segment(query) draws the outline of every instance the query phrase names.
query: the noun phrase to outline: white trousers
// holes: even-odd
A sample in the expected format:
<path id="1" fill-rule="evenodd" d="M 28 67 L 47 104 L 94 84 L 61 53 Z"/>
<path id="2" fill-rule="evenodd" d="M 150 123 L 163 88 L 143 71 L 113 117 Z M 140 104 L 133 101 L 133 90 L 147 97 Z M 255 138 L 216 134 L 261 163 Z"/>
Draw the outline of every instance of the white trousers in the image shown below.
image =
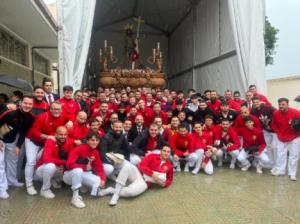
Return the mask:
<path id="1" fill-rule="evenodd" d="M 235 163 L 239 154 L 240 149 L 239 151 L 239 149 L 237 150 L 230 151 L 224 152 L 230 155 L 231 157 L 231 163 Z M 224 151 L 222 149 L 218 149 L 216 154 L 217 158 L 218 161 L 222 161 L 223 159 Z"/>
<path id="2" fill-rule="evenodd" d="M 266 168 L 273 168 L 274 164 L 275 166 L 276 156 L 277 144 L 278 140 L 277 135 L 274 133 L 263 130 L 263 133 L 265 140 L 267 147 L 266 145 L 266 150 L 265 152 L 269 158 L 269 163 Z"/>
<path id="3" fill-rule="evenodd" d="M 32 185 L 33 185 L 33 181 L 34 171 L 35 166 L 38 159 L 38 156 L 40 149 L 41 151 L 41 147 L 33 143 L 30 139 L 26 138 L 25 139 L 25 144 L 26 156 L 25 175 L 26 186 L 28 187 Z"/>
<path id="4" fill-rule="evenodd" d="M 5 168 L 5 162 L 4 157 L 5 159 L 5 144 L 4 142 L 0 140 L 0 148 L 1 146 L 0 153 L 0 191 L 6 191 L 8 189 L 8 185 L 7 180 Z"/>
<path id="5" fill-rule="evenodd" d="M 71 185 L 71 189 L 74 191 L 75 190 L 77 190 L 83 185 L 87 186 L 91 188 L 91 195 L 95 196 L 100 185 L 100 181 L 101 181 L 100 177 L 93 174 L 92 172 L 88 171 L 82 171 L 84 170 L 80 168 L 76 168 L 68 171 L 65 171 L 63 176 L 63 180 L 66 184 Z"/>
<path id="6" fill-rule="evenodd" d="M 48 163 L 46 164 L 40 165 L 36 171 L 36 177 L 38 180 L 42 180 L 43 184 L 42 186 L 42 190 L 47 190 L 51 188 L 51 179 L 54 178 L 58 180 L 62 180 L 62 172 L 58 169 L 54 163 Z"/>
<path id="7" fill-rule="evenodd" d="M 8 185 L 13 185 L 18 182 L 17 173 L 18 160 L 19 158 L 16 154 L 15 147 L 16 149 L 16 144 L 18 139 L 18 135 L 13 143 L 5 143 L 5 162 L 6 174 Z"/>
<path id="8" fill-rule="evenodd" d="M 297 172 L 298 163 L 300 154 L 300 137 L 297 138 L 289 142 L 282 142 L 278 139 L 277 146 L 277 153 L 276 158 L 275 167 L 279 172 L 280 174 L 284 175 L 286 171 L 287 159 L 287 154 L 289 151 L 288 170 L 288 175 L 292 176 L 296 176 Z"/>
<path id="9" fill-rule="evenodd" d="M 137 166 L 141 161 L 140 155 L 139 157 L 137 154 L 131 153 L 130 156 L 130 161 L 133 165 Z"/>
<path id="10" fill-rule="evenodd" d="M 116 180 L 116 182 L 124 186 L 121 190 L 120 192 L 120 196 L 123 197 L 134 197 L 139 195 L 143 193 L 147 189 L 147 185 L 141 174 L 136 166 L 125 160 L 121 170 L 120 171 Z"/>
<path id="11" fill-rule="evenodd" d="M 248 159 L 251 155 L 243 149 L 242 148 L 237 158 L 240 163 L 241 163 L 242 167 L 244 167 L 250 164 L 250 163 Z M 258 162 L 261 167 L 265 167 L 269 165 L 270 163 L 269 157 L 267 155 L 265 151 L 266 149 L 265 150 L 261 152 L 258 156 L 253 156 L 258 159 Z"/>
<path id="12" fill-rule="evenodd" d="M 188 163 L 186 165 L 190 167 L 198 167 L 200 170 L 201 163 L 203 159 L 204 151 L 203 149 L 198 149 L 194 151 L 196 152 L 191 153 L 185 158 L 181 158 L 179 159 L 184 160 Z M 176 167 L 180 165 L 180 161 L 177 161 L 173 159 L 173 166 Z"/>
<path id="13" fill-rule="evenodd" d="M 206 164 L 203 170 L 204 170 L 205 174 L 210 175 L 212 175 L 214 170 L 213 169 L 213 164 L 210 158 L 207 164 Z"/>

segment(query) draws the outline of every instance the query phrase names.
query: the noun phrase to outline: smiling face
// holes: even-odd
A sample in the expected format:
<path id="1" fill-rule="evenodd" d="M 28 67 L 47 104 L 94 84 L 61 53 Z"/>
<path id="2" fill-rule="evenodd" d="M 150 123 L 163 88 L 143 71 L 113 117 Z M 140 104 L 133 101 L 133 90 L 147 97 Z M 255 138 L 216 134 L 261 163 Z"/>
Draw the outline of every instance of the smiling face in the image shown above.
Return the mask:
<path id="1" fill-rule="evenodd" d="M 161 154 L 161 159 L 164 160 L 168 160 L 169 159 L 171 154 L 171 150 L 169 146 L 164 146 L 161 151 L 160 156 Z"/>
<path id="2" fill-rule="evenodd" d="M 77 122 L 80 124 L 85 124 L 87 119 L 87 114 L 85 112 L 81 111 L 82 112 L 79 112 L 76 118 Z"/>
<path id="3" fill-rule="evenodd" d="M 44 91 L 48 94 L 51 94 L 53 90 L 53 86 L 52 82 L 48 81 L 50 82 L 45 82 L 43 86 Z"/>
<path id="4" fill-rule="evenodd" d="M 121 134 L 123 129 L 123 125 L 122 122 L 115 122 L 112 127 L 112 128 L 117 134 Z"/>
<path id="5" fill-rule="evenodd" d="M 87 140 L 87 144 L 93 149 L 97 148 L 98 145 L 100 141 L 100 139 L 99 139 L 94 136 L 92 137 Z"/>
<path id="6" fill-rule="evenodd" d="M 34 90 L 33 95 L 36 99 L 38 101 L 42 101 L 44 97 L 45 93 L 45 91 L 41 88 L 36 88 L 38 89 Z"/>
<path id="7" fill-rule="evenodd" d="M 158 131 L 158 126 L 156 124 L 152 124 L 151 126 L 150 124 L 149 131 L 149 135 L 153 138 L 157 137 L 159 132 Z"/>
<path id="8" fill-rule="evenodd" d="M 284 101 L 282 101 L 278 103 L 279 109 L 279 110 L 283 112 L 287 111 L 289 106 L 288 102 Z"/>
<path id="9" fill-rule="evenodd" d="M 59 117 L 61 115 L 62 111 L 62 105 L 59 103 L 55 102 L 51 104 L 50 109 L 51 114 L 55 117 Z"/>
<path id="10" fill-rule="evenodd" d="M 63 144 L 66 140 L 68 133 L 67 128 L 63 126 L 61 126 L 57 128 L 55 136 L 57 142 L 61 144 Z"/>
<path id="11" fill-rule="evenodd" d="M 33 106 L 33 99 L 29 97 L 24 97 L 22 101 L 20 101 L 20 109 L 24 112 L 26 113 L 31 111 Z"/>

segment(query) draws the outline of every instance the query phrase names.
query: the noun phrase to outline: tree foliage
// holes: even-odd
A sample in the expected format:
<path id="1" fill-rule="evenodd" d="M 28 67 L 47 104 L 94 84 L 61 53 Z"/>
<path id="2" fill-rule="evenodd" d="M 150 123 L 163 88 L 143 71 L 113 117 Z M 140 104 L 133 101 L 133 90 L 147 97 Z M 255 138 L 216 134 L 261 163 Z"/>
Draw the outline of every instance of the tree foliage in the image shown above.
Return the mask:
<path id="1" fill-rule="evenodd" d="M 274 61 L 274 59 L 273 57 L 276 53 L 275 48 L 277 47 L 276 43 L 278 39 L 277 35 L 279 31 L 279 29 L 278 29 L 273 26 L 272 25 L 268 19 L 268 17 L 266 17 L 265 20 L 265 32 L 264 36 L 265 50 L 265 64 L 268 65 L 273 65 Z"/>

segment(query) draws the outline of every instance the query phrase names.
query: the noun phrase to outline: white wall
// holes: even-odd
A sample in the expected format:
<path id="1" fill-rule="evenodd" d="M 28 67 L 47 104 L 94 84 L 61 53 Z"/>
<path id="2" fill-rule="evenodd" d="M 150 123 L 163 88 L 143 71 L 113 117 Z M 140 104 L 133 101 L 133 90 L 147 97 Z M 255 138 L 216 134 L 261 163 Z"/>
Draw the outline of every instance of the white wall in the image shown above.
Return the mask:
<path id="1" fill-rule="evenodd" d="M 290 101 L 290 106 L 293 107 L 300 109 L 300 103 L 294 101 L 295 97 L 297 97 L 300 93 L 300 75 L 296 76 L 294 76 L 283 78 L 279 78 L 275 79 L 267 80 L 267 84 L 268 94 L 267 93 L 268 98 L 272 104 L 273 106 L 277 107 L 278 104 L 277 101 L 279 98 L 284 97 L 288 98 Z"/>

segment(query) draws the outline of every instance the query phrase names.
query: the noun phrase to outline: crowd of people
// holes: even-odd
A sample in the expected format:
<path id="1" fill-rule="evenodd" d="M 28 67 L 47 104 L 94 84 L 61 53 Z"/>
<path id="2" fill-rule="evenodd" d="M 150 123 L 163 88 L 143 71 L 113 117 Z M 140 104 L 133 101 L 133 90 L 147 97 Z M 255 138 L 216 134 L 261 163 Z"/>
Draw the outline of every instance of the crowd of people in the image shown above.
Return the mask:
<path id="1" fill-rule="evenodd" d="M 73 193 L 71 204 L 78 208 L 84 208 L 85 204 L 80 194 L 89 191 L 91 196 L 96 197 L 112 195 L 109 205 L 116 205 L 120 197 L 133 197 L 141 194 L 153 185 L 168 187 L 172 182 L 174 172 L 191 172 L 194 176 L 203 171 L 206 175 L 213 175 L 214 168 L 228 164 L 230 169 L 239 169 L 246 172 L 252 165 L 258 174 L 263 173 L 263 169 L 270 169 L 271 174 L 275 176 L 285 175 L 287 169 L 290 180 L 296 181 L 297 167 L 300 154 L 300 133 L 294 121 L 300 118 L 300 111 L 290 107 L 288 98 L 278 98 L 278 109 L 275 109 L 264 95 L 257 92 L 256 85 L 250 85 L 243 100 L 239 91 L 226 90 L 224 94 L 213 90 L 206 90 L 202 95 L 193 89 L 189 89 L 186 96 L 183 91 L 164 89 L 139 88 L 133 91 L 130 87 L 122 89 L 104 89 L 100 87 L 96 92 L 87 89 L 73 91 L 72 86 L 64 86 L 62 98 L 53 92 L 53 82 L 49 79 L 44 79 L 42 85 L 34 87 L 32 96 L 24 95 L 19 91 L 14 93 L 14 97 L 10 100 L 5 94 L 0 94 L 0 198 L 5 199 L 9 198 L 8 187 L 23 187 L 18 170 L 20 155 L 25 154 L 25 188 L 28 195 L 37 195 L 36 181 L 42 181 L 40 195 L 49 199 L 54 198 L 53 189 L 61 188 L 62 184 L 70 185 Z M 113 187 L 107 187 L 107 179 L 114 183 Z"/>

